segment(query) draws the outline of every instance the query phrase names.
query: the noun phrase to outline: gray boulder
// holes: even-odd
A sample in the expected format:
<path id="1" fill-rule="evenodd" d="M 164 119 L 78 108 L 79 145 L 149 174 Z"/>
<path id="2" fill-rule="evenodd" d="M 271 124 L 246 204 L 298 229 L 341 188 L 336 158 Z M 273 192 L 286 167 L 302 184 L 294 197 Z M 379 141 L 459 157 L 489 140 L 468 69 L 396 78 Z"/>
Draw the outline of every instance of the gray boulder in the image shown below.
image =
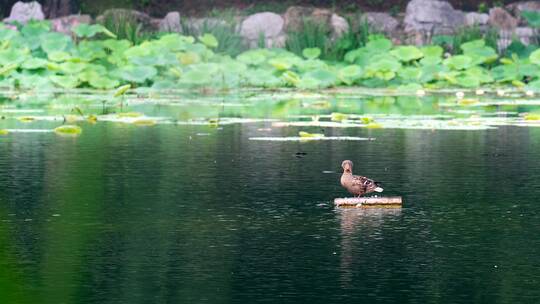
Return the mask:
<path id="1" fill-rule="evenodd" d="M 393 17 L 387 13 L 377 12 L 368 12 L 363 15 L 363 20 L 368 23 L 371 28 L 376 31 L 384 33 L 392 37 L 396 32 L 399 26 L 399 22 Z"/>
<path id="2" fill-rule="evenodd" d="M 4 22 L 19 22 L 23 24 L 27 23 L 30 20 L 44 20 L 45 18 L 42 8 L 41 4 L 35 1 L 30 2 L 26 3 L 19 1 L 14 4 L 11 10 L 9 17 L 4 19 Z"/>
<path id="3" fill-rule="evenodd" d="M 340 37 L 349 30 L 349 25 L 348 21 L 344 18 L 336 14 L 332 14 L 330 21 L 330 23 L 332 30 L 332 40 L 336 39 Z"/>
<path id="4" fill-rule="evenodd" d="M 180 14 L 179 12 L 169 12 L 159 23 L 159 30 L 163 32 L 175 32 L 179 33 L 182 32 L 182 28 Z"/>
<path id="5" fill-rule="evenodd" d="M 470 13 L 466 13 L 465 18 L 465 25 L 468 26 L 478 26 L 483 27 L 487 25 L 489 20 L 489 15 L 484 13 L 468 12 Z"/>
<path id="6" fill-rule="evenodd" d="M 259 13 L 249 16 L 241 23 L 240 30 L 241 35 L 250 47 L 257 47 L 262 38 L 266 47 L 281 47 L 285 45 L 286 37 L 284 30 L 284 20 L 280 15 L 269 12 L 262 12 L 264 13 Z"/>
<path id="7" fill-rule="evenodd" d="M 287 9 L 284 15 L 285 25 L 286 30 L 291 31 L 301 31 L 305 20 L 311 21 L 317 24 L 326 25 L 330 30 L 331 21 L 333 14 L 331 10 L 311 7 L 297 6 L 292 6 Z"/>
<path id="8" fill-rule="evenodd" d="M 465 14 L 461 11 L 454 9 L 451 4 L 445 1 L 431 0 L 413 0 L 408 3 L 406 11 L 406 15 L 404 20 L 405 32 L 412 37 L 413 42 L 420 44 L 425 43 L 427 38 L 432 35 L 443 34 L 452 34 L 460 27 L 464 26 L 465 22 Z"/>
<path id="9" fill-rule="evenodd" d="M 510 31 L 514 29 L 518 26 L 518 20 L 512 16 L 512 15 L 502 8 L 498 7 L 490 8 L 489 15 L 489 24 L 492 26 L 502 30 Z"/>

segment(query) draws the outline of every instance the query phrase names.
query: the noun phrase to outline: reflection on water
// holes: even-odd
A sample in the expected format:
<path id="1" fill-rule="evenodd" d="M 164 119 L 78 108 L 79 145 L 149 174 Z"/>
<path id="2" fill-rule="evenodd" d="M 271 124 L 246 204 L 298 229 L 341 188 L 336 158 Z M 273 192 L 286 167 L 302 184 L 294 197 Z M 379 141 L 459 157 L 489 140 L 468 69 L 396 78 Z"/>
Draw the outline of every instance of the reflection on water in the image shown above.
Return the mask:
<path id="1" fill-rule="evenodd" d="M 358 234 L 370 235 L 375 238 L 381 234 L 381 228 L 385 221 L 397 221 L 401 214 L 401 208 L 335 208 L 340 221 L 341 237 L 341 257 L 340 266 L 341 276 L 340 280 L 343 288 L 347 289 L 351 287 L 353 271 L 353 267 L 350 266 L 354 263 L 368 263 L 376 257 L 369 254 L 362 256 L 355 256 L 356 250 L 354 241 Z"/>
<path id="2" fill-rule="evenodd" d="M 534 303 L 540 296 L 537 256 L 540 249 L 540 208 L 536 201 L 540 194 L 540 129 L 502 126 L 496 129 L 468 131 L 359 128 L 275 127 L 270 120 L 220 125 L 208 120 L 217 117 L 269 118 L 311 120 L 313 114 L 329 115 L 333 112 L 391 114 L 395 112 L 446 115 L 439 101 L 395 98 L 346 102 L 335 98 L 311 108 L 299 98 L 269 102 L 258 107 L 233 106 L 201 104 L 179 105 L 130 105 L 128 110 L 171 120 L 149 127 L 111 121 L 94 123 L 80 122 L 84 130 L 78 138 L 57 137 L 52 133 L 17 133 L 0 136 L 0 294 L 3 303 L 256 303 L 260 302 L 313 303 L 361 302 L 386 303 L 470 303 L 472 299 L 488 303 Z M 385 186 L 385 195 L 404 197 L 403 209 L 333 209 L 332 199 L 346 195 L 338 180 L 342 159 L 353 159 L 356 172 L 381 181 Z M 301 131 L 376 139 L 368 141 L 269 142 L 248 140 L 260 136 L 296 136 Z M 0 129 L 52 129 L 63 122 L 42 120 L 25 123 L 12 118 L 25 108 L 9 110 L 0 122 Z M 42 115 L 64 113 L 69 106 L 45 111 Z M 520 110 L 489 107 L 479 111 Z M 198 120 L 204 123 L 180 124 L 174 122 Z M 102 110 L 88 105 L 83 111 Z"/>

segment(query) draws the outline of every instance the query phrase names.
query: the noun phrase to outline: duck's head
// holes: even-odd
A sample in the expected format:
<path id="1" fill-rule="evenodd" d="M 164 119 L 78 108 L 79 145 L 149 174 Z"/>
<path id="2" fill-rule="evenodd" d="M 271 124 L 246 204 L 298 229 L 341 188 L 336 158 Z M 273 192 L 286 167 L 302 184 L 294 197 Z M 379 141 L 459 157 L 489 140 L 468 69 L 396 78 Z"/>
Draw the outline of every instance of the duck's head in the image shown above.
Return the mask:
<path id="1" fill-rule="evenodd" d="M 344 160 L 342 163 L 342 167 L 344 171 L 344 173 L 352 173 L 353 163 L 352 161 L 348 160 Z"/>

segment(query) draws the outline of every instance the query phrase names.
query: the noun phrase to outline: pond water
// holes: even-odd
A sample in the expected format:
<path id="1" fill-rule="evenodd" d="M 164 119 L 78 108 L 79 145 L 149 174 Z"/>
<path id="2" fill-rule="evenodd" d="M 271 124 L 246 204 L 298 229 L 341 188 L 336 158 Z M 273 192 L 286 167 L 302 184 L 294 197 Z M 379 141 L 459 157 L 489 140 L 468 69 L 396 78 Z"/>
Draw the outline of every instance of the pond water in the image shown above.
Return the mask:
<path id="1" fill-rule="evenodd" d="M 258 94 L 263 104 L 244 103 L 245 98 L 211 102 L 202 97 L 172 105 L 129 101 L 121 111 L 138 111 L 157 121 L 152 127 L 112 121 L 77 122 L 83 129 L 81 136 L 59 136 L 47 131 L 62 124 L 57 114 L 71 112 L 71 106 L 62 101 L 44 111 L 34 105 L 5 103 L 0 126 L 12 132 L 0 137 L 0 293 L 3 303 L 352 303 L 534 303 L 540 299 L 540 266 L 538 262 L 540 222 L 540 128 L 524 127 L 523 113 L 534 109 L 534 99 L 515 105 L 490 104 L 483 107 L 444 107 L 446 101 L 411 98 L 404 101 L 389 98 L 330 101 L 268 100 Z M 386 194 L 403 196 L 403 209 L 335 209 L 332 199 L 348 195 L 339 185 L 340 164 L 345 158 L 355 161 L 355 172 L 382 181 Z M 333 112 L 372 114 L 377 127 L 335 127 L 288 125 L 291 121 L 322 121 Z M 263 141 L 249 138 L 295 136 L 301 131 L 372 140 L 331 140 Z M 442 128 L 432 121 L 426 125 L 421 120 L 450 120 L 447 115 L 475 120 L 449 124 L 455 126 L 490 126 L 485 128 Z M 414 121 L 409 127 L 385 125 L 384 117 L 400 114 L 399 121 Z M 226 124 L 213 121 L 216 117 L 272 119 Z M 101 104 L 86 103 L 81 111 L 100 113 Z M 31 122 L 23 122 L 22 115 L 34 117 Z"/>

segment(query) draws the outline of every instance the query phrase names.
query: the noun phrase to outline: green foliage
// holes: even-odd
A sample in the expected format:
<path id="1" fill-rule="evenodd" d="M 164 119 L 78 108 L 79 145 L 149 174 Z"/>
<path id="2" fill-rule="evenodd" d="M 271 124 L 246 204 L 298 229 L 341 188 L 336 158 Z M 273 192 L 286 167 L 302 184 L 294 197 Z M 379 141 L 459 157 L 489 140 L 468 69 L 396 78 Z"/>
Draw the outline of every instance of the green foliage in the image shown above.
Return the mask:
<path id="1" fill-rule="evenodd" d="M 132 15 L 128 14 L 111 14 L 107 15 L 103 21 L 102 28 L 103 26 L 102 32 L 106 34 L 111 37 L 115 37 L 114 36 L 120 40 L 128 40 L 134 44 L 138 44 L 153 37 L 153 34 L 149 33 L 144 33 L 142 30 L 142 24 L 138 23 L 136 19 Z"/>
<path id="2" fill-rule="evenodd" d="M 73 33 L 78 37 L 83 38 L 90 38 L 95 36 L 96 34 L 103 33 L 112 38 L 117 38 L 117 36 L 113 33 L 108 30 L 103 26 L 99 24 L 90 25 L 86 24 L 79 24 L 72 29 Z"/>
<path id="3" fill-rule="evenodd" d="M 329 46 L 329 37 L 330 29 L 326 25 L 307 18 L 302 20 L 301 27 L 296 30 L 287 31 L 286 49 L 300 56 L 303 54 L 304 49 L 313 48 L 318 48 L 322 53 L 324 57 Z"/>
<path id="4" fill-rule="evenodd" d="M 337 62 L 325 60 L 324 55 L 328 56 L 328 44 L 306 47 L 294 52 L 282 49 L 257 49 L 242 51 L 236 56 L 220 53 L 221 40 L 212 33 L 198 34 L 196 38 L 175 33 L 165 34 L 134 44 L 127 39 L 107 38 L 101 26 L 80 26 L 74 29 L 77 37 L 50 32 L 49 24 L 32 22 L 15 31 L 0 25 L 0 37 L 4 38 L 0 52 L 0 83 L 8 87 L 26 89 L 74 88 L 111 89 L 117 88 L 117 95 L 122 96 L 129 88 L 146 87 L 158 89 L 211 87 L 216 88 L 260 87 L 269 88 L 292 87 L 306 90 L 342 86 L 383 87 L 406 91 L 415 91 L 423 87 L 432 88 L 460 87 L 471 88 L 486 85 L 508 84 L 533 89 L 540 87 L 540 52 L 515 41 L 509 48 L 508 57 L 500 58 L 494 48 L 483 39 L 468 40 L 455 48 L 457 55 L 443 56 L 444 49 L 437 45 L 419 47 L 411 46 L 394 46 L 390 40 L 378 35 L 370 35 L 365 42 L 343 54 L 343 59 Z M 313 40 L 311 45 L 318 45 L 316 33 Z"/>
<path id="5" fill-rule="evenodd" d="M 536 11 L 522 11 L 521 13 L 522 17 L 526 20 L 529 25 L 536 28 L 540 28 L 540 12 Z"/>
<path id="6" fill-rule="evenodd" d="M 243 39 L 238 32 L 238 27 L 232 18 L 230 22 L 225 22 L 222 20 L 217 21 L 212 19 L 206 20 L 199 26 L 190 23 L 182 19 L 182 30 L 185 36 L 202 37 L 208 43 L 216 46 L 212 46 L 216 53 L 225 54 L 232 56 L 236 56 L 245 50 L 246 48 L 244 44 Z M 208 34 L 213 36 L 213 38 L 209 38 Z M 216 41 L 210 41 L 208 40 L 215 40 Z"/>
<path id="7" fill-rule="evenodd" d="M 333 42 L 329 48 L 328 53 L 325 57 L 325 59 L 337 61 L 343 60 L 345 54 L 351 51 L 362 47 L 366 45 L 371 37 L 377 36 L 376 34 L 371 28 L 366 19 L 359 15 L 354 18 L 348 18 L 349 29 Z"/>
<path id="8" fill-rule="evenodd" d="M 471 27 L 465 27 L 461 28 L 453 35 L 437 35 L 433 36 L 432 40 L 432 44 L 441 46 L 447 51 L 453 54 L 458 54 L 462 53 L 460 47 L 463 44 L 471 41 L 480 40 L 484 40 L 486 46 L 490 47 L 497 51 L 497 42 L 499 33 L 494 29 L 489 29 L 485 32 L 477 26 L 473 26 Z"/>
<path id="9" fill-rule="evenodd" d="M 488 13 L 489 9 L 489 8 L 486 2 L 482 2 L 478 4 L 477 12 L 478 11 L 480 13 Z"/>

